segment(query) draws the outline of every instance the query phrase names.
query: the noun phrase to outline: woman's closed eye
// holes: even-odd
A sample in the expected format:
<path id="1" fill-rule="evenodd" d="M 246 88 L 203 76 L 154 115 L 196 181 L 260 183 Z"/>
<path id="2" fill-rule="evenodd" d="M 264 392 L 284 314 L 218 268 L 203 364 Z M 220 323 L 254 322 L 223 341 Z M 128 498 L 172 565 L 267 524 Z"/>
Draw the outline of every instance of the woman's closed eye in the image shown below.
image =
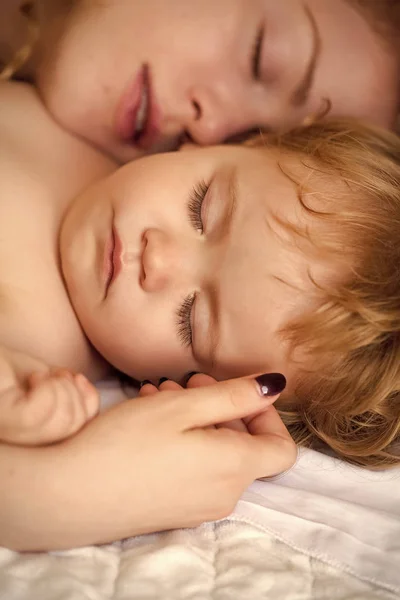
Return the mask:
<path id="1" fill-rule="evenodd" d="M 196 294 L 194 293 L 189 295 L 185 298 L 180 306 L 176 312 L 176 320 L 178 335 L 180 341 L 184 347 L 190 347 L 193 342 L 192 319 L 192 312 L 196 296 Z"/>
<path id="2" fill-rule="evenodd" d="M 202 234 L 204 233 L 204 227 L 202 215 L 202 209 L 203 203 L 210 185 L 209 186 L 204 180 L 194 186 L 191 192 L 189 197 L 188 208 L 188 212 L 189 220 L 194 229 Z"/>
<path id="3" fill-rule="evenodd" d="M 252 51 L 251 56 L 251 72 L 252 76 L 255 81 L 260 81 L 261 77 L 261 72 L 262 52 L 264 36 L 264 23 L 257 32 L 257 34 Z"/>

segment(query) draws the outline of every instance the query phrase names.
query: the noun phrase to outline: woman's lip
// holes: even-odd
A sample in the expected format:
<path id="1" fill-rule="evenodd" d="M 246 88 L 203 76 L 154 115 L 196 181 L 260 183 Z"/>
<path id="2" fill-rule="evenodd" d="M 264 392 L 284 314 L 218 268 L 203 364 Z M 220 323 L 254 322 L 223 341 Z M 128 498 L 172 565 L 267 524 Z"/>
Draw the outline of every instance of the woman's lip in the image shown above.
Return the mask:
<path id="1" fill-rule="evenodd" d="M 115 226 L 113 225 L 111 234 L 104 247 L 103 272 L 105 283 L 105 291 L 104 298 L 106 298 L 111 286 L 118 276 L 122 268 L 122 261 L 121 257 L 122 253 L 122 244 Z"/>
<path id="2" fill-rule="evenodd" d="M 123 142 L 132 144 L 143 150 L 149 150 L 156 142 L 160 136 L 161 116 L 161 110 L 155 98 L 150 69 L 148 65 L 144 64 L 134 79 L 128 86 L 123 95 L 117 109 L 116 122 L 116 132 L 118 136 Z M 146 85 L 148 97 L 146 120 L 142 132 L 135 138 L 135 134 L 138 114 L 142 100 L 142 96 Z"/>

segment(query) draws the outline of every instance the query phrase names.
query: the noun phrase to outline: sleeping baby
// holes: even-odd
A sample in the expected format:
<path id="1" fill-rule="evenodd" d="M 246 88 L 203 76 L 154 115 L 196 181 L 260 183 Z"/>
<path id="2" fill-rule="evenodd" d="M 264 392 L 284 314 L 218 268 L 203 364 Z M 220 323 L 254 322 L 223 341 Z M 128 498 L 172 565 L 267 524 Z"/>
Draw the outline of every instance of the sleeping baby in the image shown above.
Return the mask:
<path id="1" fill-rule="evenodd" d="M 97 414 L 99 401 L 93 383 L 115 370 L 135 379 L 156 382 L 161 376 L 182 383 L 189 372 L 205 372 L 218 381 L 265 372 L 284 373 L 287 384 L 276 405 L 295 442 L 317 448 L 327 446 L 346 460 L 370 467 L 397 465 L 400 415 L 398 357 L 400 350 L 399 324 L 400 204 L 400 143 L 395 135 L 350 122 L 317 123 L 282 135 L 259 135 L 240 145 L 195 148 L 143 158 L 121 167 L 60 129 L 46 114 L 31 87 L 5 82 L 0 88 L 1 221 L 0 254 L 2 263 L 0 309 L 1 438 L 6 448 L 33 446 L 31 452 L 74 435 Z"/>

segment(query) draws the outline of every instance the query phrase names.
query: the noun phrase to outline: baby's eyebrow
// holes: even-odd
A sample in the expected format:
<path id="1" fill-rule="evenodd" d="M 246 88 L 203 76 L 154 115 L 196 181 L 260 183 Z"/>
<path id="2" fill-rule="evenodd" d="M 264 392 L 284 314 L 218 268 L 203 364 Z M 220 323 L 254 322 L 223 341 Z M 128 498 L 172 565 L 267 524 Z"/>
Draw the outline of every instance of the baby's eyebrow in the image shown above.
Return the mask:
<path id="1" fill-rule="evenodd" d="M 229 204 L 227 215 L 227 220 L 229 223 L 229 228 L 233 220 L 234 215 L 237 204 L 238 194 L 238 179 L 237 168 L 233 168 L 231 172 L 228 186 Z"/>
<path id="2" fill-rule="evenodd" d="M 213 369 L 217 361 L 220 339 L 220 314 L 221 310 L 219 286 L 214 285 L 209 288 L 207 295 L 209 302 L 210 313 L 209 338 L 209 346 L 210 352 L 208 361 L 211 369 Z M 222 210 L 224 211 L 224 218 L 221 222 L 219 236 L 223 236 L 229 234 L 233 221 L 236 210 L 238 198 L 238 171 L 237 167 L 233 167 L 229 173 L 229 178 L 226 186 L 227 194 L 225 205 Z"/>

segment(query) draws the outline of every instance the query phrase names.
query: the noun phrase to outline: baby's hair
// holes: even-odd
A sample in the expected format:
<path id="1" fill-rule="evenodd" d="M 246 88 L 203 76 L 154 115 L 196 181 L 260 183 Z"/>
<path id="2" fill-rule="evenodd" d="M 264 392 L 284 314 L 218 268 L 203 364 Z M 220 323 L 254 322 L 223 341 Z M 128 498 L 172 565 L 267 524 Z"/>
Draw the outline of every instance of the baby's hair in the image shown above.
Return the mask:
<path id="1" fill-rule="evenodd" d="M 330 447 L 338 456 L 352 463 L 370 468 L 386 468 L 400 463 L 400 140 L 395 134 L 352 122 L 340 120 L 317 123 L 279 135 L 266 134 L 250 141 L 251 146 L 266 146 L 282 153 L 281 169 L 299 185 L 299 203 L 316 225 L 312 232 L 287 224 L 292 231 L 303 236 L 310 232 L 312 244 L 320 256 L 330 256 L 346 267 L 347 276 L 330 283 L 314 281 L 319 307 L 290 323 L 280 333 L 289 341 L 294 355 L 300 351 L 308 366 L 300 370 L 294 393 L 284 399 L 281 414 L 296 442 L 312 448 Z M 304 186 L 285 165 L 285 156 L 296 155 L 309 174 Z"/>

